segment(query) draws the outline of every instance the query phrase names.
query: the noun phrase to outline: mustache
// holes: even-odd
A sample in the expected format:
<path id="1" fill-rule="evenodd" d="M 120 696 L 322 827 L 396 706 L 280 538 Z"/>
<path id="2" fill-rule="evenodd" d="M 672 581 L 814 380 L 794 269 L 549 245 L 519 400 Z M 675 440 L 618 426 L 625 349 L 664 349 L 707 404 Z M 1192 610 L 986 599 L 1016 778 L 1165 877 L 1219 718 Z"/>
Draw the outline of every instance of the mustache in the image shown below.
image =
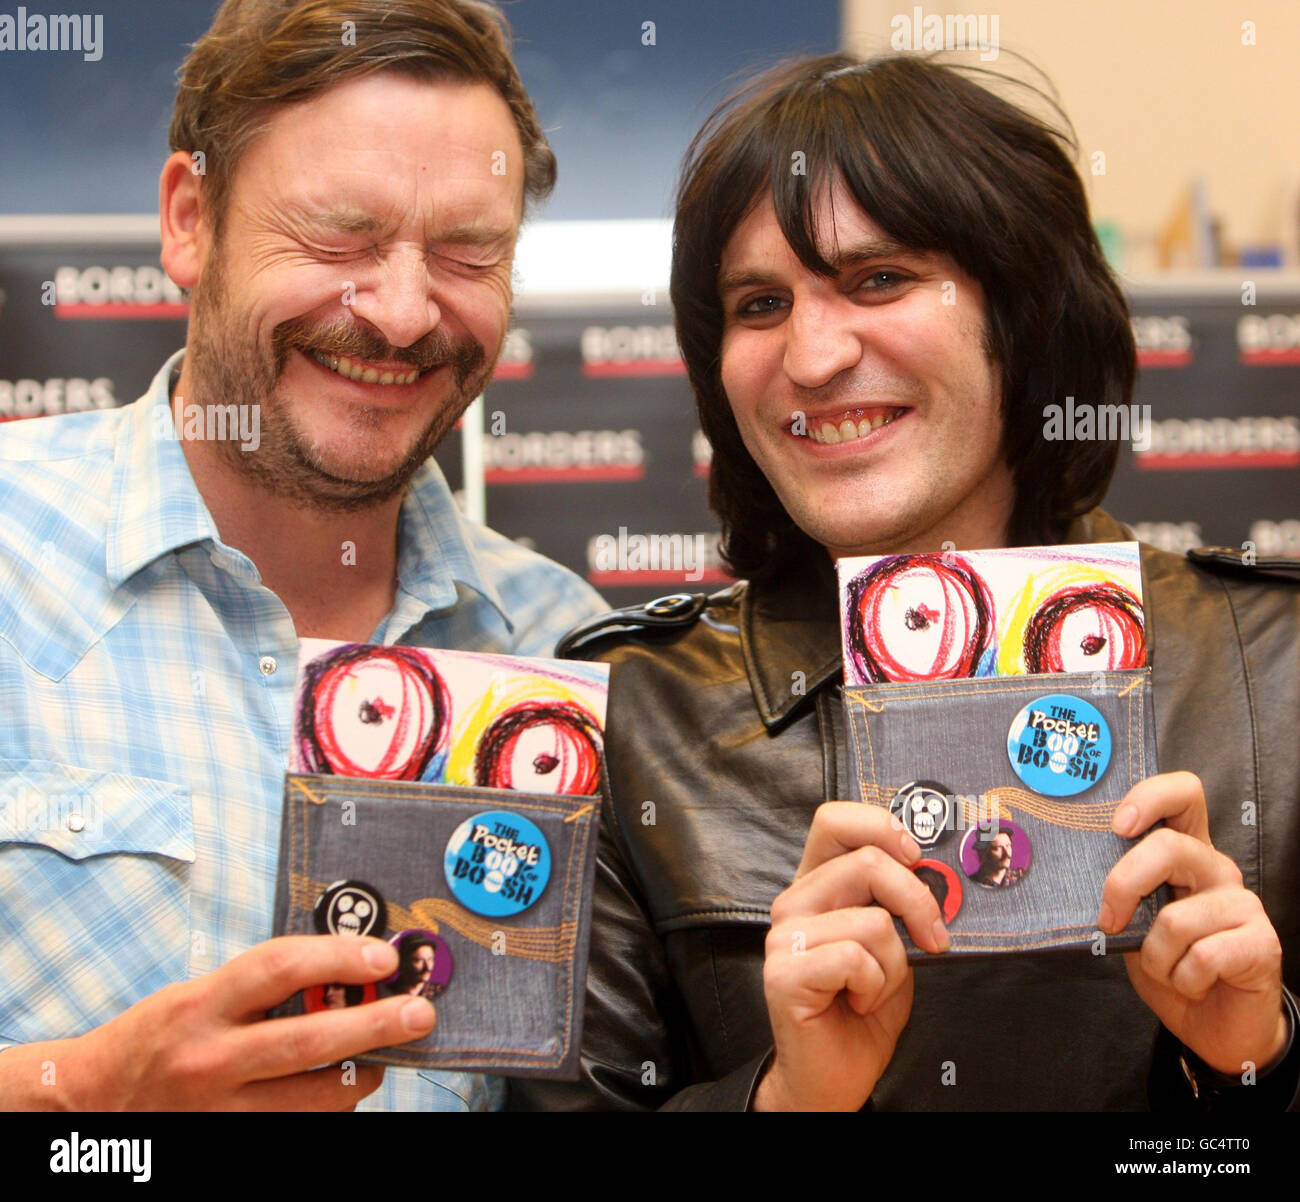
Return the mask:
<path id="1" fill-rule="evenodd" d="M 484 366 L 486 355 L 482 346 L 476 339 L 453 340 L 438 327 L 408 347 L 394 348 L 375 330 L 353 322 L 337 321 L 321 325 L 295 319 L 278 325 L 272 336 L 278 375 L 283 369 L 290 350 L 379 362 L 397 362 L 424 372 L 444 366 L 450 366 L 458 387 L 464 387 Z"/>

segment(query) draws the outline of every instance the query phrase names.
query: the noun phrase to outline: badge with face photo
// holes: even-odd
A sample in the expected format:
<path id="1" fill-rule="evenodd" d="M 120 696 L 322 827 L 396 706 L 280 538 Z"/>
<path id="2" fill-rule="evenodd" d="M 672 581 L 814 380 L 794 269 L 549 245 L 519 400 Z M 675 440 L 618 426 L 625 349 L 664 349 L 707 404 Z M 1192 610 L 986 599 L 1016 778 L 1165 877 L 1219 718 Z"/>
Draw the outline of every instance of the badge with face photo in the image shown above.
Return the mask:
<path id="1" fill-rule="evenodd" d="M 454 968 L 452 953 L 445 940 L 433 932 L 422 929 L 409 929 L 401 932 L 389 941 L 399 954 L 398 972 L 384 982 L 390 996 L 405 995 L 420 996 L 430 1000 L 442 993 L 450 982 Z"/>
<path id="2" fill-rule="evenodd" d="M 934 846 L 951 826 L 952 808 L 949 791 L 943 785 L 930 781 L 914 781 L 904 786 L 890 801 L 889 812 L 900 819 L 909 833 L 923 849 Z"/>
<path id="3" fill-rule="evenodd" d="M 939 906 L 944 924 L 950 924 L 961 909 L 964 894 L 961 880 L 952 867 L 938 860 L 922 859 L 912 869 L 913 873 L 929 888 Z"/>
<path id="4" fill-rule="evenodd" d="M 986 827 L 972 827 L 963 838 L 960 847 L 960 859 L 962 870 L 969 879 L 980 885 L 990 888 L 1006 888 L 1014 886 L 1022 880 L 1030 865 L 1032 850 L 1028 835 L 1017 825 L 1009 821 L 1001 820 Z"/>
<path id="5" fill-rule="evenodd" d="M 319 896 L 314 908 L 314 920 L 317 931 L 322 934 L 381 935 L 386 926 L 386 908 L 382 898 L 372 886 L 360 881 L 346 880 L 333 883 Z"/>
<path id="6" fill-rule="evenodd" d="M 373 982 L 362 985 L 331 983 L 312 987 L 303 991 L 303 1003 L 305 1012 L 312 1013 L 328 1010 L 343 1009 L 377 1000 L 378 992 Z"/>

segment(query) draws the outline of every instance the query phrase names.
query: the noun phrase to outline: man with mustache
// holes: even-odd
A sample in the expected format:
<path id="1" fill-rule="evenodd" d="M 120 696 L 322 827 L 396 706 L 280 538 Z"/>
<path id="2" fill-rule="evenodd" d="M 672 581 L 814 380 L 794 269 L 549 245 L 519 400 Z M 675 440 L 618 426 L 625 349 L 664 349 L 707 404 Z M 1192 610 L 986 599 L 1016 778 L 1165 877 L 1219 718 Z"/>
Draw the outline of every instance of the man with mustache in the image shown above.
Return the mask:
<path id="1" fill-rule="evenodd" d="M 0 789 L 42 803 L 0 834 L 0 1107 L 347 1109 L 382 1086 L 371 1104 L 391 1108 L 486 1108 L 499 1100 L 501 1083 L 470 1075 L 314 1068 L 427 1035 L 436 1018 L 425 997 L 398 996 L 365 1005 L 264 1022 L 265 1012 L 308 986 L 365 986 L 395 973 L 398 953 L 379 938 L 327 936 L 268 940 L 298 638 L 316 637 L 546 656 L 573 621 L 605 607 L 573 574 L 462 518 L 430 453 L 488 381 L 508 327 L 514 246 L 526 204 L 550 192 L 555 163 L 511 60 L 500 15 L 472 0 L 228 0 L 185 62 L 159 189 L 163 263 L 173 281 L 194 293 L 188 340 L 134 406 L 7 428 L 0 443 L 0 488 L 14 517 L 1 539 L 0 680 L 11 713 L 0 735 Z M 196 410 L 255 413 L 257 422 L 227 422 L 227 437 L 194 438 L 186 416 Z"/>
<path id="2" fill-rule="evenodd" d="M 979 884 L 994 888 L 1006 888 L 1018 883 L 1024 874 L 1024 869 L 1013 867 L 1013 841 L 1009 832 L 999 831 L 987 839 L 977 837 L 975 845 L 980 865 L 971 879 Z"/>
<path id="3" fill-rule="evenodd" d="M 396 990 L 409 995 L 433 999 L 442 989 L 431 980 L 436 964 L 436 946 L 430 938 L 417 933 L 408 936 L 399 943 L 399 976 Z"/>

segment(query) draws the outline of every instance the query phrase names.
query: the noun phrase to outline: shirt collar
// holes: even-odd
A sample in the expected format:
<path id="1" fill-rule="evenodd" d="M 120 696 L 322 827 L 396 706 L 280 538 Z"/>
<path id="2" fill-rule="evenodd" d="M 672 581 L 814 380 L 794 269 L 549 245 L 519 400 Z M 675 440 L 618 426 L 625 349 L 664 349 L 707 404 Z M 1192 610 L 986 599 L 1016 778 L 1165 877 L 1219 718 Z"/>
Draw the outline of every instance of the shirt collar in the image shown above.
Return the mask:
<path id="1" fill-rule="evenodd" d="M 157 373 L 145 394 L 126 408 L 116 442 L 107 547 L 107 576 L 115 588 L 158 558 L 184 546 L 209 540 L 222 547 L 215 523 L 195 483 L 176 432 L 170 404 L 170 380 L 182 363 L 184 349 L 173 354 Z M 475 547 L 471 526 L 460 512 L 440 468 L 432 458 L 417 471 L 406 494 L 399 516 L 398 549 L 399 592 L 387 626 L 395 638 L 424 618 L 428 612 L 453 609 L 460 597 L 458 584 L 474 592 L 496 610 L 508 631 L 515 629 Z"/>
<path id="2" fill-rule="evenodd" d="M 390 620 L 389 634 L 394 638 L 423 618 L 427 612 L 451 609 L 460 598 L 459 585 L 472 591 L 494 608 L 508 631 L 513 634 L 515 628 L 474 544 L 473 527 L 460 511 L 438 463 L 431 458 L 415 473 L 404 499 L 399 518 L 398 547 L 399 595 Z M 414 606 L 405 603 L 409 597 Z"/>
<path id="3" fill-rule="evenodd" d="M 186 545 L 218 537 L 215 524 L 195 484 L 176 433 L 170 406 L 169 383 L 174 370 L 178 370 L 184 351 L 174 353 L 155 376 L 146 393 L 124 411 L 115 446 L 109 525 L 107 535 L 107 577 L 115 588 L 162 555 Z"/>

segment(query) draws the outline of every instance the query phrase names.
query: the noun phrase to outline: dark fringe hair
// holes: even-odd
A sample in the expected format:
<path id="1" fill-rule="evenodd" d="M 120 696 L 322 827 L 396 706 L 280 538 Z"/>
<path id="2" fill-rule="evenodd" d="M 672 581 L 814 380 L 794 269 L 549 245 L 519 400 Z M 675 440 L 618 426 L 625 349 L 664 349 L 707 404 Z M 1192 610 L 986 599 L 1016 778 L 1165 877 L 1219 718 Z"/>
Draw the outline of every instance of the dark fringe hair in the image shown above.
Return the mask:
<path id="1" fill-rule="evenodd" d="M 791 519 L 742 441 L 719 377 L 723 316 L 716 284 L 722 252 L 734 229 L 768 192 L 791 250 L 811 270 L 830 277 L 835 271 L 817 252 L 813 211 L 821 187 L 838 180 L 889 237 L 915 250 L 945 253 L 982 286 L 986 302 L 987 351 L 1000 372 L 1004 422 L 1003 450 L 1017 490 L 1010 538 L 1017 546 L 1059 541 L 1069 521 L 1099 504 L 1113 475 L 1118 443 L 1044 440 L 1044 406 L 1073 395 L 1094 404 L 1129 404 L 1136 371 L 1136 352 L 1127 304 L 1092 229 L 1084 188 L 1071 160 L 1077 149 L 1072 129 L 1056 102 L 1036 88 L 1029 89 L 1051 104 L 1063 127 L 1058 129 L 966 77 L 968 71 L 1018 83 L 982 68 L 945 66 L 929 56 L 893 55 L 864 62 L 841 53 L 786 62 L 763 73 L 718 105 L 689 146 L 678 190 L 670 290 L 679 341 L 713 458 L 709 503 L 722 521 L 724 558 L 734 575 L 759 581 L 825 554 Z M 804 151 L 807 174 L 790 171 L 793 152 Z"/>

